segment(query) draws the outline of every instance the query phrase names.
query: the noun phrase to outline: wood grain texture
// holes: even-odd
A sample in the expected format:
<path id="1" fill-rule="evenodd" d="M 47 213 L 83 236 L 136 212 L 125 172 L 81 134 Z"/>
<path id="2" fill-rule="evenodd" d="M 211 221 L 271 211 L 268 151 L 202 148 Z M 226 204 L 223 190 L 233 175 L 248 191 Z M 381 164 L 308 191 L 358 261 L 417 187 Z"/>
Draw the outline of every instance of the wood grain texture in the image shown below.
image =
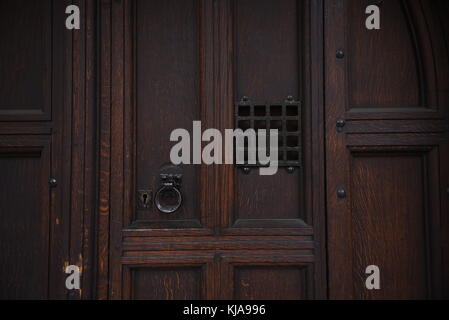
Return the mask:
<path id="1" fill-rule="evenodd" d="M 312 176 L 312 166 L 317 176 L 313 186 L 307 185 L 300 191 L 304 178 L 301 172 L 288 177 L 292 187 L 285 201 L 284 214 L 273 202 L 246 209 L 243 218 L 234 220 L 236 170 L 232 165 L 189 168 L 183 186 L 185 208 L 170 216 L 161 215 L 154 206 L 150 211 L 136 210 L 135 189 L 158 189 L 158 169 L 167 159 L 170 147 L 169 132 L 176 127 L 190 129 L 192 120 L 203 120 L 204 128 L 232 129 L 234 121 L 235 48 L 235 1 L 215 2 L 211 1 L 185 2 L 180 8 L 178 2 L 148 2 L 127 0 L 112 2 L 110 13 L 105 14 L 101 30 L 113 30 L 111 60 L 102 59 L 102 67 L 112 72 L 110 96 L 102 98 L 102 108 L 111 108 L 102 113 L 102 123 L 107 131 L 110 119 L 112 136 L 107 135 L 100 141 L 113 139 L 111 146 L 105 144 L 105 164 L 110 162 L 111 186 L 100 184 L 100 190 L 110 190 L 111 217 L 100 222 L 102 263 L 108 255 L 110 269 L 100 269 L 101 291 L 109 276 L 109 295 L 101 298 L 132 299 L 134 290 L 131 270 L 138 266 L 148 270 L 148 281 L 159 281 L 163 278 L 182 277 L 182 269 L 195 261 L 197 255 L 207 255 L 204 268 L 201 296 L 208 299 L 233 297 L 231 271 L 222 258 L 226 250 L 238 252 L 248 261 L 255 258 L 259 266 L 262 260 L 272 261 L 273 268 L 283 263 L 283 256 L 289 250 L 308 255 L 315 250 L 323 255 L 324 242 L 317 241 L 322 237 L 323 207 L 319 203 L 319 194 L 312 200 L 312 189 L 324 188 L 318 177 L 325 171 L 320 163 L 311 161 L 311 154 L 307 153 L 307 176 Z M 312 12 L 309 2 L 303 5 L 292 1 L 281 6 L 267 0 L 260 12 L 267 15 L 266 6 L 274 6 L 273 23 L 281 25 L 279 30 L 268 33 L 263 41 L 274 42 L 279 32 L 292 27 L 296 30 L 293 43 L 284 44 L 289 48 L 297 48 L 292 52 L 270 51 L 266 52 L 282 64 L 282 56 L 294 57 L 294 62 L 288 64 L 289 74 L 284 75 L 298 93 L 307 90 L 303 97 L 308 103 L 307 118 L 314 116 L 316 121 L 313 125 L 305 124 L 308 153 L 313 150 L 318 158 L 324 155 L 313 146 L 319 134 L 311 128 L 319 125 L 319 109 L 311 108 L 312 101 L 318 101 L 319 77 L 301 87 L 298 82 L 304 71 L 300 67 L 304 63 L 300 51 L 300 39 L 310 27 Z M 300 298 L 325 297 L 324 257 L 307 257 L 304 261 L 311 264 L 320 261 L 319 274 L 313 270 L 308 273 L 307 285 L 318 287 L 303 296 L 292 291 L 292 299 Z M 314 6 L 313 11 L 315 33 L 319 34 L 320 5 Z M 160 276 L 156 272 L 154 280 L 150 272 L 161 265 L 176 270 Z M 281 15 L 293 7 L 296 12 L 283 22 Z M 271 195 L 269 191 L 263 196 L 252 199 L 251 203 L 268 200 Z M 309 44 L 306 55 L 319 68 Z M 285 174 L 274 180 L 278 186 L 285 184 Z M 314 43 L 314 52 L 320 52 L 319 36 Z M 261 186 L 252 176 L 248 183 Z M 307 192 L 308 199 L 302 204 L 302 194 Z M 109 230 L 109 245 L 106 240 L 105 230 Z M 299 204 L 306 206 L 308 210 L 299 210 Z M 146 293 L 140 290 L 138 295 L 144 297 Z M 307 224 L 316 220 L 316 227 Z M 300 11 L 299 6 L 306 8 L 307 12 Z M 109 14 L 114 18 L 109 26 Z M 186 290 L 180 285 L 180 294 Z M 272 250 L 263 252 L 264 247 Z"/>
<path id="2" fill-rule="evenodd" d="M 100 58 L 99 75 L 100 79 L 99 132 L 99 158 L 98 213 L 97 224 L 98 222 L 97 241 L 98 248 L 97 251 L 97 298 L 102 299 L 107 299 L 109 295 L 109 252 L 110 198 L 111 154 L 111 96 L 112 90 L 111 67 L 111 0 L 103 0 L 98 3 L 100 26 Z"/>
<path id="3" fill-rule="evenodd" d="M 424 82 L 422 71 L 423 63 L 420 59 L 419 47 L 415 46 L 414 27 L 407 18 L 407 2 L 396 0 L 386 2 L 381 5 L 382 17 L 380 30 L 373 32 L 364 27 L 366 18 L 364 11 L 372 3 L 368 1 L 360 1 L 354 0 L 347 3 L 348 16 L 347 37 L 348 89 L 349 108 L 365 107 L 380 108 L 407 107 L 423 107 L 426 91 L 422 86 Z"/>
<path id="4" fill-rule="evenodd" d="M 95 250 L 93 229 L 95 221 L 94 211 L 95 207 L 96 193 L 96 112 L 97 107 L 96 102 L 96 48 L 95 44 L 96 30 L 95 18 L 97 13 L 94 1 L 79 0 L 77 4 L 83 14 L 82 23 L 83 32 L 74 32 L 73 37 L 73 104 L 72 109 L 73 115 L 71 131 L 72 146 L 71 151 L 71 201 L 70 244 L 69 261 L 81 267 L 82 273 L 82 289 L 70 297 L 76 299 L 90 299 L 94 297 L 94 274 L 95 270 L 94 255 Z"/>
<path id="5" fill-rule="evenodd" d="M 0 191 L 1 298 L 107 299 L 311 299 L 315 298 L 362 299 L 448 298 L 449 292 L 449 197 L 449 170 L 446 165 L 449 158 L 449 29 L 447 1 L 393 0 L 382 3 L 382 28 L 378 33 L 365 30 L 364 10 L 369 1 L 342 0 L 296 1 L 292 0 L 154 1 L 132 0 L 75 0 L 82 13 L 82 29 L 75 32 L 60 28 L 65 22 L 64 9 L 71 1 L 29 1 L 25 10 L 23 1 L 1 1 L 0 86 Z M 259 177 L 255 171 L 246 177 L 232 165 L 186 167 L 184 184 L 185 208 L 172 216 L 160 215 L 154 207 L 149 211 L 136 211 L 136 189 L 158 189 L 158 168 L 168 160 L 170 130 L 180 127 L 190 129 L 193 120 L 201 120 L 204 128 L 226 129 L 234 126 L 234 102 L 244 95 L 267 102 L 276 102 L 291 93 L 302 102 L 303 166 L 291 175 L 281 171 L 276 177 Z M 78 264 L 82 270 L 82 291 L 67 292 L 63 267 L 68 264 Z M 375 263 L 381 267 L 381 291 L 367 291 L 364 285 L 366 265 Z M 336 190 L 346 188 L 347 199 L 338 200 Z M 59 186 L 48 188 L 48 177 L 56 177 Z M 347 122 L 340 132 L 336 130 L 337 118 Z M 341 48 L 346 54 L 344 59 L 336 59 L 335 52 Z M 30 260 L 36 268 L 28 278 Z"/>
<path id="6" fill-rule="evenodd" d="M 305 34 L 304 9 L 304 3 L 296 1 L 254 1 L 247 0 L 232 2 L 232 18 L 234 53 L 234 57 L 232 62 L 234 94 L 233 99 L 234 104 L 245 95 L 256 103 L 264 103 L 271 104 L 282 103 L 288 96 L 292 96 L 296 99 L 301 100 L 305 98 L 304 92 L 305 80 L 302 76 L 303 72 L 303 38 Z M 301 167 L 292 175 L 281 169 L 275 176 L 260 176 L 256 169 L 248 176 L 241 171 L 235 171 L 235 208 L 233 223 L 236 228 L 235 221 L 239 219 L 252 219 L 256 224 L 258 219 L 299 219 L 306 220 L 304 201 L 304 173 Z M 281 202 L 275 201 L 273 196 L 277 194 L 282 198 Z"/>
<path id="7" fill-rule="evenodd" d="M 302 84 L 300 79 L 301 71 L 301 56 L 299 51 L 302 44 L 303 27 L 302 20 L 302 3 L 294 0 L 275 1 L 267 0 L 244 0 L 233 2 L 233 14 L 235 53 L 235 101 L 239 101 L 241 97 L 246 96 L 258 102 L 275 103 L 282 102 L 287 96 L 291 95 L 298 99 Z"/>
<path id="8" fill-rule="evenodd" d="M 42 137 L 36 137 L 32 139 L 11 139 L 4 136 L 0 138 L 0 172 L 1 176 L 0 191 L 0 244 L 2 253 L 0 261 L 1 286 L 0 297 L 4 299 L 46 299 L 49 294 L 49 275 L 50 235 L 49 225 L 51 213 L 48 195 L 49 194 L 48 177 L 50 173 L 50 144 L 48 138 Z"/>
<path id="9" fill-rule="evenodd" d="M 199 17 L 199 3 L 195 1 L 171 1 L 135 1 L 135 36 L 136 74 L 136 129 L 137 133 L 136 144 L 136 182 L 139 190 L 151 190 L 155 193 L 160 186 L 159 171 L 162 165 L 170 162 L 170 150 L 174 143 L 169 143 L 172 130 L 183 128 L 192 133 L 193 120 L 201 120 L 200 111 L 200 94 Z M 198 165 L 186 165 L 182 166 L 183 172 L 182 190 L 185 194 L 183 205 L 177 215 L 162 214 L 154 205 L 150 210 L 136 211 L 135 220 L 177 220 L 182 216 L 183 220 L 192 219 L 199 220 L 198 199 Z"/>
<path id="10" fill-rule="evenodd" d="M 132 299 L 139 300 L 200 300 L 202 296 L 201 293 L 202 283 L 202 272 L 201 268 L 183 267 L 185 268 L 161 268 L 163 269 L 148 268 L 132 269 Z M 152 287 L 152 291 L 147 289 Z"/>
<path id="11" fill-rule="evenodd" d="M 0 3 L 0 12 L 4 13 L 0 22 L 0 36 L 2 40 L 0 44 L 0 91 L 0 120 L 16 121 L 37 120 L 51 120 L 52 86 L 52 79 L 53 67 L 52 54 L 57 53 L 53 50 L 54 46 L 52 42 L 52 16 L 53 12 L 51 0 L 41 1 L 5 0 Z"/>
<path id="12" fill-rule="evenodd" d="M 448 103 L 440 103 L 448 97 L 447 85 L 449 77 L 443 80 L 435 71 L 438 65 L 447 74 L 446 63 L 439 59 L 440 55 L 448 56 L 443 39 L 434 35 L 443 33 L 442 26 L 429 22 L 438 18 L 434 3 L 419 1 L 393 1 L 381 4 L 381 10 L 387 11 L 382 20 L 389 32 L 368 33 L 361 18 L 364 2 L 333 0 L 325 4 L 326 29 L 325 48 L 326 146 L 329 295 L 330 299 L 415 299 L 443 297 L 449 284 L 444 280 L 444 241 L 449 229 L 440 226 L 447 194 L 438 191 L 438 185 L 447 180 L 447 173 L 436 162 L 446 155 Z M 381 290 L 370 291 L 365 288 L 365 268 L 371 264 L 381 266 Z M 406 50 L 400 55 L 402 61 L 387 70 L 381 70 L 395 59 L 386 56 Z M 338 119 L 345 119 L 347 124 L 339 131 L 336 125 Z M 335 57 L 338 49 L 348 52 L 342 60 Z M 338 200 L 337 189 L 346 189 L 346 197 Z M 400 34 L 404 35 L 394 44 L 387 44 Z M 411 63 L 416 71 L 404 67 L 403 63 Z M 410 95 L 401 96 L 409 90 L 414 91 Z"/>
<path id="13" fill-rule="evenodd" d="M 86 19 L 82 19 L 82 29 L 76 35 L 64 28 L 65 20 L 63 13 L 69 1 L 7 1 L 2 2 L 1 21 L 9 24 L 11 28 L 2 28 L 2 50 L 3 58 L 2 75 L 11 75 L 9 82 L 17 84 L 13 89 L 0 93 L 0 101 L 4 102 L 1 117 L 0 140 L 18 148 L 2 154 L 13 160 L 11 164 L 23 172 L 16 174 L 23 180 L 9 186 L 9 191 L 15 194 L 13 201 L 2 201 L 2 205 L 11 205 L 15 203 L 36 204 L 35 209 L 25 208 L 11 208 L 11 216 L 20 216 L 26 214 L 26 227 L 30 222 L 40 229 L 40 234 L 34 237 L 31 228 L 27 234 L 20 232 L 22 227 L 11 225 L 10 232 L 14 232 L 14 237 L 1 242 L 13 250 L 14 243 L 21 244 L 21 250 L 9 251 L 12 255 L 1 262 L 2 267 L 12 262 L 19 274 L 29 264 L 19 259 L 29 246 L 21 240 L 30 240 L 39 246 L 43 240 L 47 244 L 35 252 L 40 252 L 40 259 L 31 262 L 36 266 L 36 272 L 29 270 L 29 274 L 18 278 L 12 276 L 6 292 L 2 292 L 2 297 L 53 299 L 92 297 L 93 269 L 93 210 L 95 195 L 95 169 L 96 127 L 95 84 L 94 5 L 93 1 L 81 0 L 76 3 L 81 7 Z M 69 293 L 65 287 L 64 267 L 69 264 L 78 264 L 83 272 L 83 289 Z M 23 159 L 12 156 L 21 148 L 29 148 L 26 146 L 42 148 L 33 159 L 41 161 L 34 172 L 21 170 Z M 24 195 L 21 190 L 25 184 L 31 186 L 39 182 L 39 196 L 34 199 L 35 192 L 30 190 Z M 57 187 L 50 189 L 47 184 L 51 176 L 57 180 Z M 34 214 L 34 210 L 39 210 L 40 219 Z M 1 180 L 3 188 L 7 186 L 6 181 Z M 25 279 L 33 279 L 26 286 Z M 2 89 L 7 89 L 8 85 L 2 85 Z M 5 270 L 4 275 L 8 275 L 9 271 Z M 26 253 L 31 257 L 34 253 Z"/>
<path id="14" fill-rule="evenodd" d="M 306 279 L 305 271 L 303 268 L 287 267 L 237 267 L 234 271 L 234 298 L 240 300 L 302 300 L 306 298 L 306 287 L 305 289 Z"/>
<path id="15" fill-rule="evenodd" d="M 354 244 L 354 265 L 355 279 L 359 278 L 359 281 L 354 281 L 354 289 L 358 298 L 411 299 L 422 299 L 426 297 L 428 284 L 426 258 L 428 247 L 426 236 L 427 216 L 425 200 L 426 173 L 422 170 L 426 167 L 425 158 L 420 154 L 413 153 L 407 154 L 367 154 L 353 154 L 351 173 L 352 215 L 352 240 Z M 367 291 L 364 282 L 366 275 L 364 271 L 368 265 L 378 265 L 381 271 L 381 280 L 382 291 Z"/>

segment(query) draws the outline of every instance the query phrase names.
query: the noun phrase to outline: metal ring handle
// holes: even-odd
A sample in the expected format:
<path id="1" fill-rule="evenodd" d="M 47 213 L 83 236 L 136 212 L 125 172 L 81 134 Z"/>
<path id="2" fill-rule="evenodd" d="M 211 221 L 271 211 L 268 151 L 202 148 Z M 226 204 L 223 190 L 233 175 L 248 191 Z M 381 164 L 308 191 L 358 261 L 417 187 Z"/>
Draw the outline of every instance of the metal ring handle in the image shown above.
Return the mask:
<path id="1" fill-rule="evenodd" d="M 179 189 L 173 186 L 162 186 L 157 192 L 155 198 L 155 203 L 159 211 L 163 213 L 170 214 L 175 212 L 181 207 L 183 199 L 182 200 L 182 195 Z"/>

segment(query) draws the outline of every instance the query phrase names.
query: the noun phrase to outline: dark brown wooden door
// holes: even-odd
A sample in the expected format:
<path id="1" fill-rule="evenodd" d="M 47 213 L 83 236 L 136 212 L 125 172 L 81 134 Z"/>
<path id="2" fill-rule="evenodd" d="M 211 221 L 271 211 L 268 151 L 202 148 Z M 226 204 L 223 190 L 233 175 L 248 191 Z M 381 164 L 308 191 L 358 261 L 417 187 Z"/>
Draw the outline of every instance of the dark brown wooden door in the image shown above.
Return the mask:
<path id="1" fill-rule="evenodd" d="M 118 299 L 307 299 L 326 297 L 324 253 L 324 179 L 322 163 L 316 160 L 323 159 L 322 130 L 322 99 L 320 93 L 322 8 L 319 2 L 287 0 L 283 1 L 271 0 L 219 1 L 131 0 L 111 2 L 111 10 L 106 6 L 102 10 L 103 39 L 112 34 L 111 42 L 102 41 L 104 53 L 112 49 L 112 62 L 103 61 L 103 82 L 112 81 L 111 101 L 103 100 L 102 110 L 108 110 L 111 102 L 111 114 L 103 113 L 103 165 L 107 169 L 111 143 L 111 176 L 102 170 L 101 201 L 112 205 L 102 207 L 100 226 L 100 248 L 109 245 L 109 255 L 100 251 L 100 297 Z M 170 160 L 170 134 L 174 129 L 183 128 L 192 131 L 193 120 L 201 120 L 203 129 L 214 128 L 221 130 L 235 127 L 234 105 L 244 96 L 263 104 L 282 105 L 289 95 L 302 102 L 300 112 L 304 120 L 301 141 L 287 141 L 301 147 L 302 166 L 290 173 L 282 167 L 275 176 L 260 176 L 255 169 L 248 175 L 233 165 L 184 165 L 182 188 L 184 203 L 178 211 L 169 215 L 161 213 L 153 203 L 147 208 L 139 208 L 139 191 L 146 190 L 152 197 L 160 186 L 159 169 Z M 102 96 L 108 95 L 110 89 L 105 87 Z"/>
<path id="2" fill-rule="evenodd" d="M 94 110 L 93 66 L 94 54 L 91 34 L 87 37 L 86 27 L 92 31 L 93 7 L 94 3 L 76 2 L 85 13 L 81 31 L 75 35 L 65 28 L 65 8 L 72 1 L 30 0 L 1 0 L 0 6 L 0 299 L 65 299 L 69 293 L 66 289 L 64 267 L 73 264 L 79 265 L 85 271 L 82 283 L 86 297 L 90 296 L 91 259 L 86 250 L 90 250 L 91 233 L 83 231 L 85 226 L 91 226 L 94 192 L 93 183 L 94 127 L 93 116 Z M 78 291 L 71 296 L 78 297 L 82 294 Z M 53 177 L 57 183 L 48 184 Z"/>
<path id="3" fill-rule="evenodd" d="M 448 294 L 448 246 L 448 141 L 449 81 L 447 35 L 448 27 L 447 20 L 448 6 L 446 1 L 383 1 L 381 5 L 381 30 L 368 30 L 365 26 L 366 15 L 361 14 L 372 1 L 352 1 L 332 0 L 326 2 L 325 12 L 326 20 L 325 60 L 326 84 L 327 206 L 330 298 L 383 299 L 410 299 L 439 298 Z M 374 264 L 380 268 L 380 290 L 366 290 L 366 267 Z M 346 198 L 338 197 L 338 190 L 346 190 Z M 338 50 L 344 51 L 344 57 L 335 56 Z"/>
<path id="4" fill-rule="evenodd" d="M 243 299 L 380 298 L 427 298 L 447 296 L 448 279 L 444 272 L 448 265 L 448 173 L 445 165 L 448 161 L 448 79 L 447 4 L 442 1 L 390 1 L 381 3 L 381 30 L 368 30 L 365 26 L 367 1 L 344 0 L 310 1 L 241 0 L 235 1 L 127 1 L 102 2 L 102 54 L 112 52 L 111 59 L 102 61 L 102 82 L 112 85 L 102 87 L 101 165 L 100 169 L 99 294 L 100 298 L 129 299 Z M 169 161 L 171 130 L 178 128 L 190 129 L 194 120 L 202 121 L 203 128 L 233 128 L 235 124 L 235 103 L 245 96 L 262 104 L 279 105 L 289 94 L 301 102 L 301 166 L 292 173 L 281 169 L 274 177 L 261 177 L 253 170 L 248 176 L 233 165 L 184 165 L 183 195 L 185 200 L 181 209 L 171 216 L 160 213 L 154 205 L 138 209 L 139 190 L 154 195 L 159 186 L 159 168 Z M 381 289 L 371 291 L 365 286 L 367 266 L 379 266 Z"/>
<path id="5" fill-rule="evenodd" d="M 409 299 L 449 297 L 449 30 L 447 1 L 399 0 L 375 1 L 380 8 L 381 30 L 366 30 L 366 0 L 0 0 L 0 298 L 192 299 Z M 280 159 L 295 164 L 294 171 L 281 167 L 275 176 L 260 176 L 257 169 L 246 172 L 236 165 L 184 165 L 181 190 L 184 202 L 179 210 L 171 214 L 160 213 L 153 200 L 160 185 L 160 168 L 170 161 L 170 133 L 179 127 L 192 131 L 192 121 L 201 121 L 203 129 L 233 129 L 236 125 L 285 129 L 286 134 L 278 141 L 285 150 Z M 81 290 L 66 290 L 64 266 L 77 264 L 81 269 Z M 80 7 L 82 28 L 70 31 L 65 28 L 65 8 L 72 3 Z M 380 267 L 380 290 L 366 288 L 367 266 Z M 237 120 L 236 104 L 246 95 L 252 103 L 247 115 L 257 118 Z M 284 103 L 289 95 L 300 107 Z M 147 207 L 141 204 L 141 195 L 147 194 Z"/>

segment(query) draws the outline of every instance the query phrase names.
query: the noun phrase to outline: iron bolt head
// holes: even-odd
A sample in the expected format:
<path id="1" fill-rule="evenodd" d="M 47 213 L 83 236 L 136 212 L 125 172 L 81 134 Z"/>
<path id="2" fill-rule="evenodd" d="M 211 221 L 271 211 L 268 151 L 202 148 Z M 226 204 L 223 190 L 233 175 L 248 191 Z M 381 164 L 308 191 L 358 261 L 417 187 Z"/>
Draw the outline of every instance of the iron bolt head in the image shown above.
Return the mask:
<path id="1" fill-rule="evenodd" d="M 337 190 L 337 197 L 340 199 L 345 199 L 346 197 L 346 190 L 344 189 L 341 189 Z"/>
<path id="2" fill-rule="evenodd" d="M 338 51 L 337 49 L 336 56 L 338 59 L 343 59 L 345 56 L 345 54 L 343 50 L 342 49 L 339 49 Z"/>
<path id="3" fill-rule="evenodd" d="M 295 172 L 295 167 L 289 166 L 291 167 L 287 167 L 286 169 L 289 174 L 291 174 Z"/>
<path id="4" fill-rule="evenodd" d="M 54 178 L 50 178 L 49 181 L 49 185 L 52 189 L 53 188 L 57 187 L 57 180 Z"/>
<path id="5" fill-rule="evenodd" d="M 247 103 L 249 101 L 249 97 L 245 96 L 243 96 L 241 100 L 243 103 Z"/>

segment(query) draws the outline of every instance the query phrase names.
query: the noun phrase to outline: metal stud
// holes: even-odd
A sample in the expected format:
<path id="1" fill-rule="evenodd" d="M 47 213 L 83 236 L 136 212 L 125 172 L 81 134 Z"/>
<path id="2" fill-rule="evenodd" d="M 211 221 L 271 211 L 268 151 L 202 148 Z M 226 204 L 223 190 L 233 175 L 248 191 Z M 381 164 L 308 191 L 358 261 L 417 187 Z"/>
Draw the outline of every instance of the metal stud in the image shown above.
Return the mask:
<path id="1" fill-rule="evenodd" d="M 293 174 L 295 171 L 296 170 L 295 167 L 289 166 L 291 167 L 287 167 L 286 170 L 289 174 Z"/>
<path id="2" fill-rule="evenodd" d="M 246 175 L 250 174 L 251 170 L 251 168 L 249 167 L 243 167 L 242 170 L 245 175 Z"/>
<path id="3" fill-rule="evenodd" d="M 338 59 L 343 59 L 345 56 L 345 54 L 343 50 L 342 49 L 339 49 L 338 51 L 337 49 L 336 56 Z"/>
<path id="4" fill-rule="evenodd" d="M 53 188 L 57 187 L 57 181 L 56 179 L 52 177 L 52 178 L 49 179 L 49 183 L 48 181 L 50 187 Z"/>
<path id="5" fill-rule="evenodd" d="M 249 97 L 245 96 L 244 95 L 241 99 L 241 103 L 248 103 L 249 101 Z"/>
<path id="6" fill-rule="evenodd" d="M 341 200 L 346 198 L 346 190 L 344 189 L 340 189 L 338 190 L 337 191 L 337 195 L 338 199 L 342 199 Z"/>
<path id="7" fill-rule="evenodd" d="M 338 132 L 342 132 L 342 131 L 346 124 L 346 121 L 343 119 L 338 119 L 336 122 L 337 130 Z"/>

